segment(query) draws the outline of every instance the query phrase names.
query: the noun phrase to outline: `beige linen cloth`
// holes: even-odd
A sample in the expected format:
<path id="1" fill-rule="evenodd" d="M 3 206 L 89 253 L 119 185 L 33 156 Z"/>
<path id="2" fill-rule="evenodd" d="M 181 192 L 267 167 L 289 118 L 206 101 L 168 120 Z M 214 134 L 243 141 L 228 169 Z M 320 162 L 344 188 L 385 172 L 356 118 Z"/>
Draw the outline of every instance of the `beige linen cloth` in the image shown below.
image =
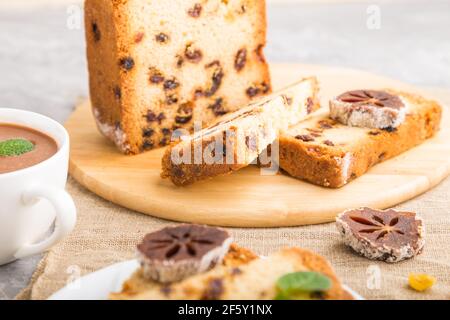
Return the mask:
<path id="1" fill-rule="evenodd" d="M 359 256 L 343 245 L 340 239 L 334 223 L 290 228 L 252 229 L 230 228 L 236 242 L 241 245 L 250 248 L 259 254 L 266 255 L 284 247 L 297 246 L 310 249 L 326 257 L 332 264 L 340 279 L 351 288 L 367 299 L 450 299 L 450 177 L 427 193 L 396 207 L 400 209 L 417 212 L 424 218 L 427 232 L 424 252 L 414 259 L 395 264 L 372 261 Z M 78 273 L 84 275 L 120 261 L 134 258 L 136 245 L 145 234 L 175 223 L 144 215 L 122 208 L 102 199 L 85 189 L 71 178 L 67 190 L 75 200 L 79 215 L 77 225 L 73 233 L 47 253 L 38 266 L 29 286 L 18 295 L 17 299 L 45 299 L 69 283 Z M 408 275 L 413 272 L 430 274 L 437 278 L 437 284 L 430 290 L 423 293 L 415 292 L 408 287 Z M 450 105 L 450 96 L 445 102 Z"/>

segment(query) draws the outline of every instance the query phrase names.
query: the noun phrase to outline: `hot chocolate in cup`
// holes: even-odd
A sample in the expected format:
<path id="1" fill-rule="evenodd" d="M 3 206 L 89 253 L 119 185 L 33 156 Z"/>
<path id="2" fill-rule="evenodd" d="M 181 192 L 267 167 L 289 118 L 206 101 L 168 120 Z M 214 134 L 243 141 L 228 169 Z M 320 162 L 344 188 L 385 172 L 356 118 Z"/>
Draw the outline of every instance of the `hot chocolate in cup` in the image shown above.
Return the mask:
<path id="1" fill-rule="evenodd" d="M 76 210 L 72 197 L 64 190 L 67 180 L 69 156 L 69 137 L 67 131 L 57 122 L 40 114 L 16 109 L 0 108 L 0 247 L 0 265 L 28 256 L 43 252 L 59 241 L 71 232 L 76 222 Z M 53 223 L 55 227 L 51 230 Z"/>

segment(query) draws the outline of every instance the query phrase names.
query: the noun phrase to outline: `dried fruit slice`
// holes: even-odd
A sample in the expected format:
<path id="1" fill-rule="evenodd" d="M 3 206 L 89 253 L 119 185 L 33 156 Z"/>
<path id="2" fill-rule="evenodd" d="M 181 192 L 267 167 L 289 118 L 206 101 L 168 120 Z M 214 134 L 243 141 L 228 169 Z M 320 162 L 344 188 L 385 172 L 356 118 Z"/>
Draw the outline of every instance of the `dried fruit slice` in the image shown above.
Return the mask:
<path id="1" fill-rule="evenodd" d="M 196 225 L 182 225 L 175 227 L 169 227 L 153 233 L 147 234 L 137 248 L 140 261 L 142 265 L 143 273 L 146 278 L 163 283 L 167 283 L 179 281 L 189 276 L 209 270 L 217 264 L 221 263 L 231 244 L 232 239 L 228 232 L 218 228 Z"/>
<path id="2" fill-rule="evenodd" d="M 423 220 L 414 213 L 410 212 L 402 212 L 391 209 L 384 211 L 367 208 L 360 208 L 362 209 L 349 210 L 339 215 L 336 219 L 336 225 L 343 238 L 345 244 L 351 247 L 357 252 L 370 259 L 381 260 L 388 262 L 398 262 L 415 256 L 422 251 L 424 244 L 423 236 L 424 232 Z"/>
<path id="3" fill-rule="evenodd" d="M 389 128 L 397 128 L 405 119 L 407 107 L 400 97 L 385 91 L 365 90 L 355 90 L 346 92 L 335 98 L 330 101 L 330 117 L 346 125 L 359 127 L 376 128 L 382 129 Z"/>

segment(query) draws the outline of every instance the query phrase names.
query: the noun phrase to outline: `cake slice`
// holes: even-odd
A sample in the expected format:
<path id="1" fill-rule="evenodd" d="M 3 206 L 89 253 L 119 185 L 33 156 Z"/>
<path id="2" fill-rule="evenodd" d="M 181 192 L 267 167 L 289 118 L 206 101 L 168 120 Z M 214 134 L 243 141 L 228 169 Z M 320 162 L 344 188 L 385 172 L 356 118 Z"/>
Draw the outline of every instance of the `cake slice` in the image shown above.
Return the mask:
<path id="1" fill-rule="evenodd" d="M 127 300 L 132 299 L 136 296 L 152 289 L 157 289 L 163 292 L 168 288 L 168 284 L 163 284 L 149 279 L 145 276 L 145 272 L 143 266 L 133 273 L 131 277 L 127 280 L 126 280 L 122 286 L 122 291 L 117 293 L 110 294 L 110 299 L 115 300 Z M 221 264 L 223 266 L 231 268 L 236 268 L 258 258 L 258 256 L 249 250 L 241 247 L 234 243 L 230 247 Z"/>
<path id="2" fill-rule="evenodd" d="M 85 24 L 91 101 L 94 114 L 99 130 L 117 145 L 123 153 L 133 154 L 167 145 L 174 130 L 181 128 L 192 130 L 194 121 L 204 125 L 210 124 L 223 115 L 236 110 L 252 100 L 269 92 L 271 87 L 268 67 L 263 54 L 266 38 L 266 16 L 264 0 L 211 0 L 207 1 L 191 0 L 163 1 L 159 0 L 85 0 Z"/>
<path id="3" fill-rule="evenodd" d="M 327 111 L 318 112 L 315 116 L 297 125 L 282 133 L 280 137 L 279 155 L 280 167 L 292 176 L 321 186 L 335 188 L 341 187 L 368 171 L 371 167 L 387 159 L 394 157 L 432 137 L 439 129 L 442 109 L 437 103 L 412 94 L 387 90 L 391 94 L 399 96 L 406 105 L 406 114 L 404 122 L 396 128 L 376 129 L 346 126 L 330 119 Z"/>
<path id="4" fill-rule="evenodd" d="M 246 263 L 236 266 L 218 266 L 209 271 L 166 286 L 157 285 L 145 288 L 138 293 L 133 295 L 115 294 L 109 297 L 115 299 L 154 300 L 260 300 L 274 300 L 277 296 L 277 281 L 283 276 L 296 272 L 316 272 L 327 277 L 331 283 L 329 289 L 319 292 L 308 292 L 302 297 L 308 299 L 352 299 L 342 286 L 328 262 L 323 258 L 310 251 L 297 248 L 285 249 L 266 258 L 253 259 Z"/>
<path id="5" fill-rule="evenodd" d="M 212 126 L 200 131 L 189 137 L 185 137 L 181 142 L 167 149 L 162 160 L 162 178 L 170 178 L 175 185 L 187 185 L 197 181 L 238 170 L 254 162 L 262 151 L 277 138 L 280 131 L 308 117 L 312 112 L 320 107 L 317 96 L 318 90 L 318 84 L 316 78 L 306 78 L 276 93 L 226 116 Z"/>

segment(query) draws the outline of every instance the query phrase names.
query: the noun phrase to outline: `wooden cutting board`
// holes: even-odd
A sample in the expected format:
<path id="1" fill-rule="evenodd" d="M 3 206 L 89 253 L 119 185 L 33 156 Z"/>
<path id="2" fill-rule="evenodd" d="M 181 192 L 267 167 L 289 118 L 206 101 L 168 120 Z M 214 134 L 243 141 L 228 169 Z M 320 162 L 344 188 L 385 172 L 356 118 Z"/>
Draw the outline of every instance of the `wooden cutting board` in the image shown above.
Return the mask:
<path id="1" fill-rule="evenodd" d="M 70 173 L 81 184 L 96 194 L 117 204 L 149 215 L 172 220 L 225 226 L 248 227 L 263 227 L 290 226 L 321 223 L 333 221 L 337 213 L 350 208 L 363 206 L 386 208 L 412 198 L 430 189 L 450 174 L 450 123 L 447 107 L 444 113 L 442 129 L 438 136 L 418 147 L 373 168 L 367 174 L 338 190 L 322 188 L 295 179 L 280 173 L 274 176 L 261 176 L 257 167 L 249 167 L 233 174 L 198 183 L 188 187 L 175 187 L 169 181 L 160 179 L 160 161 L 164 150 L 160 149 L 136 156 L 124 156 L 96 130 L 89 103 L 85 102 L 79 106 L 66 123 L 71 139 Z M 390 87 L 416 91 L 420 91 L 397 81 L 357 70 L 307 65 L 274 65 L 271 70 L 275 89 L 288 84 L 305 76 L 316 75 L 321 83 L 321 97 L 324 104 L 333 96 L 348 89 Z"/>

